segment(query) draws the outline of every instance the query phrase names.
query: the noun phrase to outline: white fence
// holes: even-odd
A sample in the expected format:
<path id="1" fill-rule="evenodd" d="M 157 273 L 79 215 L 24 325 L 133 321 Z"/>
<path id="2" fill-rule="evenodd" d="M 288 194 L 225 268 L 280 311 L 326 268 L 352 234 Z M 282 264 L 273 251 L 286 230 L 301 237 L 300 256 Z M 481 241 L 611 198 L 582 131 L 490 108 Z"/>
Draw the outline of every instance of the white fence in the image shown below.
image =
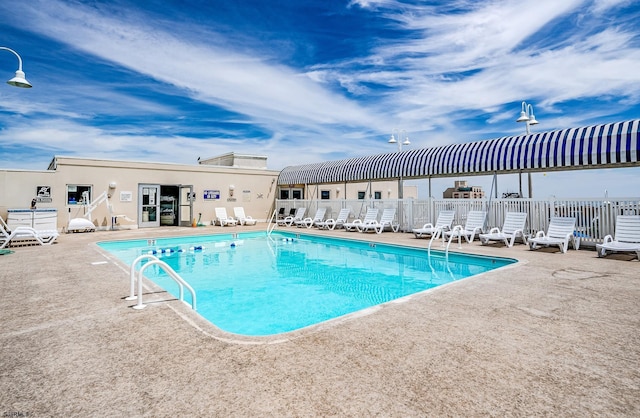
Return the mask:
<path id="1" fill-rule="evenodd" d="M 419 200 L 415 199 L 393 200 L 276 200 L 277 211 L 282 215 L 289 215 L 292 208 L 307 207 L 306 216 L 313 217 L 319 206 L 327 209 L 326 218 L 336 217 L 341 208 L 351 208 L 350 219 L 362 218 L 369 207 L 376 207 L 380 209 L 396 207 L 396 219 L 401 225 L 401 231 L 410 232 L 412 228 L 420 227 L 428 222 L 434 223 L 440 210 L 456 210 L 455 224 L 464 224 L 468 212 L 472 210 L 484 210 L 488 212 L 485 228 L 502 227 L 506 212 L 528 212 L 527 233 L 534 234 L 541 229 L 546 232 L 551 216 L 571 216 L 577 219 L 575 234 L 581 237 L 581 245 L 592 246 L 602 241 L 606 235 L 614 233 L 616 215 L 640 215 L 640 197 L 632 198 L 590 199 L 562 199 L 546 200 L 524 199 L 434 199 Z"/>

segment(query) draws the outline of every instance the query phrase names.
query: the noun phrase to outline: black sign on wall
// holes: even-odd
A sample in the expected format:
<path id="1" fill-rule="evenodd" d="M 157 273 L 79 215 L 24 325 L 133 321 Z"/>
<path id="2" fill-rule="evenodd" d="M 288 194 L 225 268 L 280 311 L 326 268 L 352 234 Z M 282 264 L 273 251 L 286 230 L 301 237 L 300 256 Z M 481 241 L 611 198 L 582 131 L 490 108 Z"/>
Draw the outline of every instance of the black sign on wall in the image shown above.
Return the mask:
<path id="1" fill-rule="evenodd" d="M 36 193 L 36 198 L 37 202 L 42 203 L 51 203 L 52 201 L 51 188 L 50 186 L 37 186 Z"/>

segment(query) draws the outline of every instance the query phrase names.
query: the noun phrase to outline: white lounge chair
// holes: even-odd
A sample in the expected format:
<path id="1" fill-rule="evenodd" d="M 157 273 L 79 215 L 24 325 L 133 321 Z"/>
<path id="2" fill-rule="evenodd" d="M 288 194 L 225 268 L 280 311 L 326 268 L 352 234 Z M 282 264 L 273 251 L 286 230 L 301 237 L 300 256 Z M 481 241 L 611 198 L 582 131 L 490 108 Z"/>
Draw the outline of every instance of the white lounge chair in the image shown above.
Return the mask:
<path id="1" fill-rule="evenodd" d="M 246 225 L 248 226 L 252 225 L 256 225 L 257 221 L 250 216 L 246 215 L 243 207 L 234 207 L 234 215 L 236 219 L 242 226 Z"/>
<path id="2" fill-rule="evenodd" d="M 367 211 L 363 219 L 356 219 L 351 222 L 346 222 L 343 224 L 345 231 L 356 231 L 358 226 L 364 223 L 369 223 L 377 219 L 378 212 L 378 208 L 367 208 Z"/>
<path id="3" fill-rule="evenodd" d="M 305 207 L 301 207 L 296 209 L 295 215 L 291 216 L 291 215 L 288 216 L 283 219 L 278 219 L 276 223 L 280 226 L 289 226 L 293 225 L 294 222 L 304 219 L 304 216 L 306 212 L 306 208 Z"/>
<path id="4" fill-rule="evenodd" d="M 461 238 L 464 237 L 467 243 L 471 243 L 475 238 L 476 235 L 483 232 L 486 215 L 486 211 L 468 211 L 467 218 L 464 227 L 461 225 L 456 225 L 449 231 L 444 231 L 442 235 L 443 239 L 443 244 L 445 239 L 448 239 L 447 248 L 448 248 L 454 238 L 458 238 L 458 247 L 461 248 Z"/>
<path id="5" fill-rule="evenodd" d="M 374 231 L 378 234 L 381 234 L 385 228 L 390 228 L 393 232 L 397 232 L 400 226 L 399 223 L 394 223 L 396 212 L 396 208 L 386 208 L 381 216 L 380 221 L 374 220 L 357 225 L 356 228 L 361 232 L 367 232 Z"/>
<path id="6" fill-rule="evenodd" d="M 58 238 L 59 234 L 58 232 L 53 230 L 49 231 L 38 231 L 31 227 L 21 226 L 17 227 L 10 231 L 0 224 L 0 250 L 13 244 L 18 245 L 34 244 L 45 245 L 50 245 Z"/>
<path id="7" fill-rule="evenodd" d="M 294 222 L 297 227 L 305 227 L 309 229 L 313 227 L 317 222 L 323 221 L 326 213 L 326 207 L 321 207 L 323 208 L 318 208 L 313 218 L 309 217 Z"/>
<path id="8" fill-rule="evenodd" d="M 495 227 L 490 230 L 488 234 L 480 234 L 479 237 L 482 244 L 487 244 L 491 241 L 503 241 L 508 248 L 512 247 L 517 237 L 522 239 L 523 242 L 526 246 L 527 240 L 524 234 L 524 227 L 525 227 L 528 215 L 526 212 L 507 212 L 502 229 Z"/>
<path id="9" fill-rule="evenodd" d="M 547 233 L 539 230 L 535 237 L 529 238 L 528 242 L 531 250 L 536 249 L 539 245 L 546 246 L 558 246 L 563 254 L 567 252 L 570 241 L 576 251 L 579 247 L 579 238 L 574 237 L 574 233 L 576 221 L 576 217 L 551 217 L 549 227 Z"/>
<path id="10" fill-rule="evenodd" d="M 348 219 L 350 212 L 350 208 L 345 208 L 340 210 L 337 218 L 335 219 L 330 218 L 325 221 L 319 222 L 315 225 L 320 229 L 334 230 L 336 228 L 340 228 L 344 226 Z"/>
<path id="11" fill-rule="evenodd" d="M 221 227 L 228 226 L 233 226 L 237 225 L 237 221 L 233 218 L 228 216 L 226 210 L 226 208 L 222 207 L 218 207 L 220 208 L 215 208 L 216 220 L 216 221 Z"/>
<path id="12" fill-rule="evenodd" d="M 605 257 L 608 251 L 613 253 L 620 252 L 635 252 L 640 261 L 640 216 L 634 215 L 618 215 L 616 218 L 615 235 L 615 239 L 610 235 L 605 236 L 603 244 L 596 244 L 596 248 L 599 257 Z"/>
<path id="13" fill-rule="evenodd" d="M 422 228 L 416 228 L 412 230 L 416 238 L 422 238 L 426 236 L 432 236 L 436 239 L 441 235 L 443 231 L 447 231 L 450 230 L 455 216 L 455 210 L 447 210 L 445 211 L 440 211 L 437 219 L 435 225 L 428 223 L 424 224 Z"/>

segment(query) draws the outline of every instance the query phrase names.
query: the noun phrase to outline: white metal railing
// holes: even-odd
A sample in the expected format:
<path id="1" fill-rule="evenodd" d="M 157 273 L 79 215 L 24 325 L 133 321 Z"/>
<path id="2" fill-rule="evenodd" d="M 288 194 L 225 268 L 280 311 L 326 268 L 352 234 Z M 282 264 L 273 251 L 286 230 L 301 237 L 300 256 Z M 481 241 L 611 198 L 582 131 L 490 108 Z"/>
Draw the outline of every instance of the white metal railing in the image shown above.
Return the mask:
<path id="1" fill-rule="evenodd" d="M 135 259 L 130 268 L 130 295 L 124 300 L 133 300 L 137 299 L 137 304 L 132 308 L 137 309 L 142 309 L 146 307 L 142 302 L 142 280 L 144 270 L 150 266 L 156 265 L 163 269 L 179 286 L 179 300 L 184 302 L 184 286 L 190 291 L 192 298 L 191 305 L 193 310 L 196 311 L 196 294 L 193 288 L 172 269 L 168 264 L 152 255 L 144 254 Z M 150 260 L 139 269 L 137 277 L 137 297 L 135 293 L 135 284 L 136 280 L 135 269 L 135 265 L 144 260 Z"/>
<path id="2" fill-rule="evenodd" d="M 278 226 L 277 222 L 278 220 L 277 218 L 278 214 L 277 209 L 274 209 L 274 210 L 269 220 L 267 227 L 267 236 L 269 237 L 271 236 L 271 232 Z"/>
<path id="3" fill-rule="evenodd" d="M 464 225 L 468 212 L 472 210 L 487 210 L 486 230 L 495 227 L 502 227 L 507 212 L 527 212 L 528 216 L 525 234 L 534 234 L 540 231 L 547 231 L 551 216 L 569 216 L 576 217 L 576 235 L 580 237 L 582 243 L 591 246 L 603 241 L 605 235 L 614 233 L 615 219 L 617 215 L 640 214 L 640 197 L 622 198 L 530 199 L 516 198 L 500 199 L 380 199 L 348 200 L 344 199 L 324 200 L 276 200 L 276 211 L 280 208 L 285 208 L 285 214 L 292 208 L 305 207 L 310 211 L 322 207 L 327 208 L 326 218 L 335 217 L 342 208 L 351 208 L 350 220 L 363 217 L 369 207 L 383 208 L 396 207 L 397 222 L 401 225 L 401 231 L 408 232 L 429 222 L 434 222 L 441 210 L 455 210 L 454 225 Z"/>

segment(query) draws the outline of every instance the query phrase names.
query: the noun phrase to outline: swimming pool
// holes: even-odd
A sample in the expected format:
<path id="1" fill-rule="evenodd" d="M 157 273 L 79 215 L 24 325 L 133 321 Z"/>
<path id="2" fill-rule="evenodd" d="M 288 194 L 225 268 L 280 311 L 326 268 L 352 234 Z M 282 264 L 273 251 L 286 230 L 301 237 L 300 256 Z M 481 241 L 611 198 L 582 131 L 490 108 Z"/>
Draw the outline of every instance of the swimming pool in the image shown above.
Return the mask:
<path id="1" fill-rule="evenodd" d="M 199 314 L 219 328 L 230 333 L 252 336 L 264 336 L 289 332 L 355 312 L 460 279 L 478 274 L 513 263 L 514 259 L 494 258 L 452 253 L 446 258 L 440 251 L 432 251 L 430 257 L 426 250 L 383 244 L 274 231 L 269 238 L 265 232 L 121 241 L 101 242 L 97 244 L 129 266 L 141 254 L 154 254 L 169 265 L 196 290 Z M 155 266 L 145 269 L 145 276 L 174 296 L 178 295 L 178 286 L 160 269 Z M 186 291 L 185 301 L 190 302 L 191 295 Z"/>

